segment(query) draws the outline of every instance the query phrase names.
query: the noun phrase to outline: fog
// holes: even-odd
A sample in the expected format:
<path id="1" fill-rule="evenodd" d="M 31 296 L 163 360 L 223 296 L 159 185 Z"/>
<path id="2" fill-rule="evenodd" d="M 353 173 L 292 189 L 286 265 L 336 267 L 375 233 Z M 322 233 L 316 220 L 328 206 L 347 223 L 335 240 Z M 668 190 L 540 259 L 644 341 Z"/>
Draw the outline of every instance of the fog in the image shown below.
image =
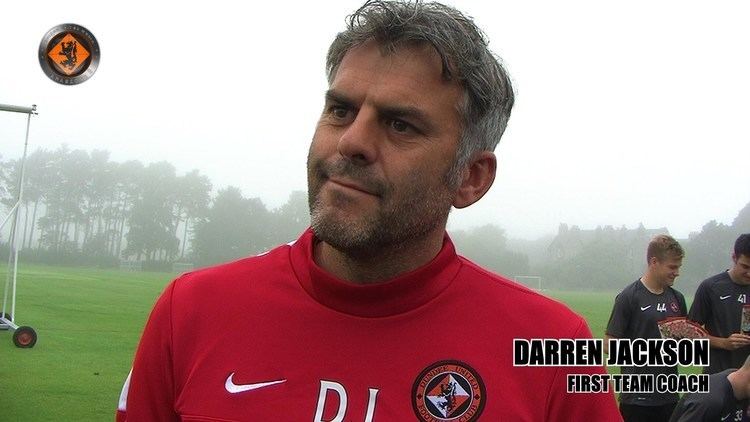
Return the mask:
<path id="1" fill-rule="evenodd" d="M 747 181 L 748 131 L 750 57 L 745 52 L 750 33 L 746 20 L 750 6 L 738 1 L 707 5 L 702 2 L 495 2 L 465 1 L 452 3 L 475 18 L 510 71 L 518 97 L 506 134 L 498 147 L 499 171 L 493 188 L 477 205 L 451 213 L 449 230 L 467 230 L 490 223 L 503 228 L 508 238 L 532 240 L 555 235 L 561 223 L 587 230 L 605 226 L 667 230 L 683 240 L 712 220 L 729 226 L 750 198 Z M 344 26 L 344 18 L 361 4 L 355 1 L 311 2 L 275 2 L 253 7 L 223 1 L 191 5 L 180 2 L 130 2 L 116 6 L 88 0 L 69 4 L 45 1 L 5 3 L 0 12 L 0 34 L 4 40 L 0 71 L 0 103 L 27 106 L 37 103 L 39 112 L 31 122 L 30 149 L 56 150 L 65 143 L 71 150 L 108 150 L 114 163 L 137 159 L 146 165 L 166 159 L 182 176 L 195 168 L 213 182 L 213 194 L 230 185 L 239 187 L 245 197 L 259 197 L 270 210 L 283 206 L 293 191 L 306 189 L 305 157 L 325 91 L 324 58 L 329 42 Z M 52 26 L 68 22 L 84 25 L 96 36 L 103 52 L 98 70 L 90 80 L 75 86 L 58 85 L 42 74 L 36 54 L 42 37 Z M 0 154 L 5 161 L 21 156 L 26 116 L 0 112 Z"/>

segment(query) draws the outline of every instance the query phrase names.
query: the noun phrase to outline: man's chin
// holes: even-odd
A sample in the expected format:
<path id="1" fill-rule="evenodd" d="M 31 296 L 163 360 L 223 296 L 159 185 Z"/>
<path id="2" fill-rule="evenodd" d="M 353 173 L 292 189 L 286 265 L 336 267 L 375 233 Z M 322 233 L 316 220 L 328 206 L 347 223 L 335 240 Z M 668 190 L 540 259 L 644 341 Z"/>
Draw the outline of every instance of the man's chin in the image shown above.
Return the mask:
<path id="1" fill-rule="evenodd" d="M 371 240 L 372 235 L 371 230 L 367 230 L 364 223 L 350 216 L 346 217 L 339 213 L 329 212 L 322 215 L 316 215 L 314 212 L 311 219 L 311 227 L 313 232 L 318 239 L 343 252 L 359 250 L 367 247 L 372 243 Z"/>
<path id="2" fill-rule="evenodd" d="M 372 242 L 365 237 L 361 237 L 351 232 L 335 231 L 324 228 L 317 228 L 313 227 L 313 231 L 317 239 L 325 243 L 334 249 L 344 254 L 354 256 L 368 255 L 368 252 L 373 250 Z"/>
<path id="3" fill-rule="evenodd" d="M 329 228 L 336 231 L 363 231 L 368 224 L 366 210 L 359 209 L 358 207 L 346 206 L 342 206 L 331 204 L 321 204 L 311 211 L 311 222 L 322 229 Z"/>

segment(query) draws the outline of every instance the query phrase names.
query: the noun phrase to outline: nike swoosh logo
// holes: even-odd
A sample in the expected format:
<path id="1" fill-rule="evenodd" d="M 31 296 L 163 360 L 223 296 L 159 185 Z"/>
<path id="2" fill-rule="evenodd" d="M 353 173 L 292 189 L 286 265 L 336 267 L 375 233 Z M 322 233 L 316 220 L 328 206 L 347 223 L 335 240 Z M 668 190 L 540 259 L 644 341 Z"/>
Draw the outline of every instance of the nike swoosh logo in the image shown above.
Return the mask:
<path id="1" fill-rule="evenodd" d="M 639 308 L 642 310 L 640 311 L 644 311 L 650 308 L 653 305 L 649 305 L 647 306 Z"/>
<path id="2" fill-rule="evenodd" d="M 732 296 L 730 295 L 726 295 L 728 296 L 720 296 L 720 300 L 724 300 Z"/>
<path id="3" fill-rule="evenodd" d="M 730 414 L 728 414 L 725 416 L 721 417 L 722 422 L 723 421 L 730 417 L 731 416 L 731 412 Z"/>
<path id="4" fill-rule="evenodd" d="M 228 377 L 225 383 L 225 388 L 228 392 L 234 394 L 254 390 L 278 384 L 286 382 L 286 379 L 267 382 L 248 384 L 235 384 L 233 380 L 234 373 L 231 373 Z"/>

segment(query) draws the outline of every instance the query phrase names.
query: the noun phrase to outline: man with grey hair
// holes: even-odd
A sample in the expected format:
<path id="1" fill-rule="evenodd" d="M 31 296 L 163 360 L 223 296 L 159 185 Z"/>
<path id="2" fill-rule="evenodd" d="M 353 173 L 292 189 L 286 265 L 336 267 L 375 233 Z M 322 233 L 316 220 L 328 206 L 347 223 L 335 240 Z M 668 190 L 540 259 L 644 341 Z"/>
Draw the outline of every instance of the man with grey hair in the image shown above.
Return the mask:
<path id="1" fill-rule="evenodd" d="M 513 339 L 591 338 L 585 321 L 561 304 L 485 270 L 457 255 L 445 228 L 450 207 L 464 208 L 479 200 L 490 188 L 496 172 L 494 149 L 505 129 L 514 99 L 509 78 L 470 18 L 444 4 L 370 1 L 355 12 L 329 49 L 327 64 L 329 87 L 308 155 L 308 185 L 312 227 L 294 242 L 258 256 L 186 274 L 174 281 L 160 297 L 148 321 L 120 401 L 118 420 L 193 420 L 376 421 L 579 420 L 619 420 L 613 394 L 567 394 L 567 374 L 603 374 L 603 367 L 513 367 Z"/>

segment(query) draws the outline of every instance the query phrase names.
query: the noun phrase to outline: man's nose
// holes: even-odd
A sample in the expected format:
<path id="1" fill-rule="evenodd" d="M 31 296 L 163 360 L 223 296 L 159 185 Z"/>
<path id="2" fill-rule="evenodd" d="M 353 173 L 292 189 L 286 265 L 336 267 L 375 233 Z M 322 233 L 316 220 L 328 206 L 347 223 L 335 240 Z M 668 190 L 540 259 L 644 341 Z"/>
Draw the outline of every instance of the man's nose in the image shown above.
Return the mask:
<path id="1" fill-rule="evenodd" d="M 339 153 L 350 160 L 355 164 L 360 165 L 367 165 L 377 160 L 378 148 L 377 142 L 380 136 L 377 116 L 371 111 L 362 108 L 352 122 L 341 135 L 337 148 Z"/>

